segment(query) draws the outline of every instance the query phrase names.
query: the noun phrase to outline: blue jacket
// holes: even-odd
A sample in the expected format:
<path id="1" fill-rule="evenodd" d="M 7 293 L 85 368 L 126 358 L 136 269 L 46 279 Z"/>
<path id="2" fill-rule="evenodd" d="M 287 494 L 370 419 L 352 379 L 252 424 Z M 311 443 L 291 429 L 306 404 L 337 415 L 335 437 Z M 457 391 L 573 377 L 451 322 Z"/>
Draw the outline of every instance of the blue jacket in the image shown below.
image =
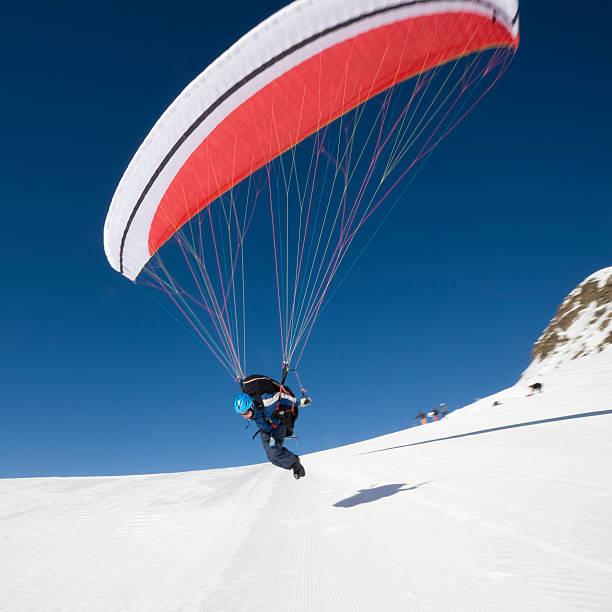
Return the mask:
<path id="1" fill-rule="evenodd" d="M 254 415 L 251 420 L 255 422 L 259 429 L 268 433 L 280 425 L 280 421 L 276 417 L 272 416 L 276 411 L 279 405 L 290 407 L 297 403 L 297 399 L 287 393 L 283 393 L 269 394 L 265 393 L 260 396 L 263 403 L 263 414 L 256 406 L 254 409 Z"/>
<path id="2" fill-rule="evenodd" d="M 271 432 L 274 428 L 269 421 L 271 421 L 275 426 L 279 426 L 280 424 L 277 418 L 271 416 L 276 410 L 276 404 L 265 407 L 263 413 L 256 407 L 254 409 L 254 414 L 251 420 L 256 423 L 259 429 L 266 432 Z"/>

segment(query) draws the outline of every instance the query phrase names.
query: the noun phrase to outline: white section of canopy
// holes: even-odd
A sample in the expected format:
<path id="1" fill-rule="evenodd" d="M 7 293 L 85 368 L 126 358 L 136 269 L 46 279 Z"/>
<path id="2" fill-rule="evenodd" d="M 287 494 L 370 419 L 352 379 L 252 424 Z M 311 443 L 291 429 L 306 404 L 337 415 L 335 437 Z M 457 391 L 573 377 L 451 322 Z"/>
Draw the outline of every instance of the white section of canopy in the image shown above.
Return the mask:
<path id="1" fill-rule="evenodd" d="M 466 12 L 495 16 L 515 37 L 518 33 L 518 21 L 511 23 L 518 10 L 518 0 L 434 0 L 411 3 L 394 0 L 297 0 L 270 17 L 239 40 L 189 84 L 155 124 L 129 164 L 113 197 L 104 227 L 104 246 L 107 257 L 113 268 L 121 272 L 121 247 L 128 227 L 123 250 L 123 274 L 133 281 L 149 259 L 148 239 L 151 223 L 160 201 L 177 172 L 197 147 L 224 118 L 256 92 L 296 65 L 334 45 L 375 28 L 412 17 L 451 12 Z M 239 87 L 220 104 L 179 144 L 184 135 L 213 103 L 263 65 L 314 36 L 313 41 L 288 54 Z M 334 31 L 323 37 L 315 37 L 321 32 L 371 13 L 375 14 Z M 148 191 L 138 203 L 149 184 Z"/>

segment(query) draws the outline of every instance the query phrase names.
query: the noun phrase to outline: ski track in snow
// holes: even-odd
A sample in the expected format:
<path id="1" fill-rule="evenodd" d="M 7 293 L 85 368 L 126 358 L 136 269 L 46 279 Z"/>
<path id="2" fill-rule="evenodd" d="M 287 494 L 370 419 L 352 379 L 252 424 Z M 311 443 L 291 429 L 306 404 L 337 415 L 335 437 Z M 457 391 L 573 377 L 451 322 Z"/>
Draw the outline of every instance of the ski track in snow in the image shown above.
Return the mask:
<path id="1" fill-rule="evenodd" d="M 9 611 L 40 610 L 203 611 L 396 611 L 407 610 L 458 611 L 560 611 L 612 609 L 612 364 L 609 358 L 587 361 L 581 371 L 561 369 L 545 379 L 544 393 L 527 398 L 524 384 L 515 386 L 454 413 L 442 421 L 303 457 L 308 476 L 299 481 L 269 464 L 188 473 L 117 477 L 0 479 L 0 609 Z M 504 403 L 492 408 L 494 398 Z"/>

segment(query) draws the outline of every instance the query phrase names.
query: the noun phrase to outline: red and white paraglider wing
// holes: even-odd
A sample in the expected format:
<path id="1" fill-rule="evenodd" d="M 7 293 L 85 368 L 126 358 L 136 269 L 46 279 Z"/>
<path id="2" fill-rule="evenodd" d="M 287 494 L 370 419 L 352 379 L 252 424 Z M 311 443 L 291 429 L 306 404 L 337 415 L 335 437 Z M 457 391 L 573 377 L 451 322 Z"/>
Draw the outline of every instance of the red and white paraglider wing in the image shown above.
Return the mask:
<path id="1" fill-rule="evenodd" d="M 106 254 L 112 266 L 130 279 L 134 280 L 148 260 L 179 227 L 241 180 L 328 123 L 382 91 L 414 75 L 467 54 L 493 47 L 516 47 L 518 43 L 518 0 L 427 0 L 399 2 L 395 0 L 296 0 L 248 33 L 205 70 L 179 96 L 156 123 L 130 163 L 116 190 L 105 224 L 104 241 Z"/>

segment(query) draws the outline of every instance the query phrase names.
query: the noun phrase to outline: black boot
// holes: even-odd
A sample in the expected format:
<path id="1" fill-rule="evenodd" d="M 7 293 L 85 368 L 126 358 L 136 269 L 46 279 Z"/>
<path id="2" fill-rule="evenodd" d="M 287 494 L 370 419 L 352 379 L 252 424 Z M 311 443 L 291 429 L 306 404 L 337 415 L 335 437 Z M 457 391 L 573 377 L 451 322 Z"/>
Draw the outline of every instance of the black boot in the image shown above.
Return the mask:
<path id="1" fill-rule="evenodd" d="M 299 457 L 296 457 L 296 459 L 293 465 L 291 466 L 293 471 L 294 477 L 294 478 L 298 479 L 305 476 L 305 470 L 301 463 L 300 462 Z"/>

